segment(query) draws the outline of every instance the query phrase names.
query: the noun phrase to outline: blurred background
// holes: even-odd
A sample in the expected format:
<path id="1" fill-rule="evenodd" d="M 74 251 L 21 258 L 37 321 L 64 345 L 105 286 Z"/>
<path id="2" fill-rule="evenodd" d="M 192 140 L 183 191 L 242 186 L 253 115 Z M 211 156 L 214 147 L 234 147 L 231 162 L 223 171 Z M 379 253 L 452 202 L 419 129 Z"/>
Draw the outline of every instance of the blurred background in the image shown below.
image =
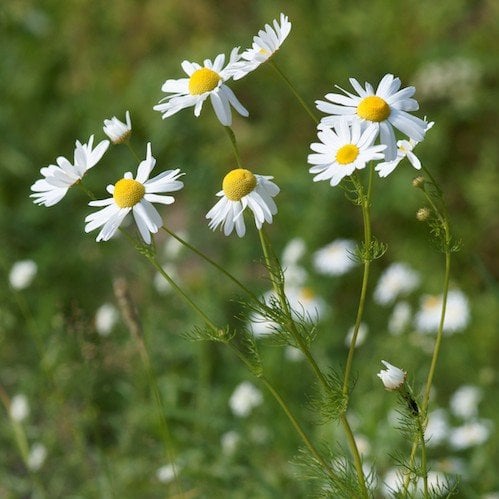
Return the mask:
<path id="1" fill-rule="evenodd" d="M 293 461 L 301 444 L 277 405 L 228 350 L 216 345 L 189 342 L 182 336 L 200 322 L 180 299 L 158 281 L 155 271 L 122 237 L 97 245 L 94 234 L 83 233 L 83 219 L 90 211 L 84 193 L 75 188 L 54 208 L 36 207 L 29 198 L 30 187 L 40 176 L 39 170 L 62 155 L 71 160 L 75 141 L 104 140 L 103 119 L 132 113 L 132 143 L 140 158 L 150 140 L 158 172 L 178 167 L 187 174 L 174 205 L 164 210 L 165 222 L 261 294 L 270 288 L 263 267 L 258 235 L 250 222 L 245 239 L 209 231 L 204 216 L 214 203 L 225 172 L 235 166 L 230 143 L 208 102 L 197 120 L 189 108 L 164 121 L 152 108 L 162 96 L 161 85 L 166 79 L 183 77 L 182 60 L 201 62 L 238 46 L 249 47 L 258 30 L 284 12 L 294 27 L 274 60 L 311 106 L 337 85 L 350 90 L 349 77 L 376 84 L 386 72 L 400 76 L 403 86 L 415 85 L 420 115 L 436 123 L 415 152 L 443 186 L 455 236 L 462 241 L 462 251 L 453 255 L 451 286 L 464 297 L 455 314 L 462 319 L 455 333 L 445 337 L 430 407 L 442 418 L 429 452 L 433 471 L 461 475 L 461 498 L 498 498 L 498 340 L 499 144 L 496 131 L 499 106 L 499 4 L 493 0 L 344 1 L 336 0 L 252 1 L 4 0 L 0 6 L 0 395 L 4 406 L 0 411 L 0 497 L 176 497 L 169 460 L 176 462 L 186 497 L 312 497 L 314 485 L 297 478 L 299 471 Z M 359 266 L 337 276 L 323 276 L 314 265 L 314 252 L 337 239 L 361 240 L 362 216 L 340 189 L 313 182 L 306 163 L 311 141 L 316 142 L 315 125 L 268 63 L 230 86 L 251 114 L 248 120 L 235 115 L 233 127 L 245 165 L 257 173 L 273 176 L 282 190 L 277 199 L 279 212 L 268 232 L 278 255 L 297 237 L 307 249 L 294 263 L 303 271 L 306 296 L 323 300 L 314 351 L 321 366 L 342 368 L 347 354 L 346 334 L 354 322 L 361 280 Z M 374 263 L 365 318 L 367 333 L 355 357 L 356 388 L 352 397 L 351 416 L 367 464 L 375 466 L 380 497 L 394 467 L 393 451 L 404 449 L 403 437 L 393 427 L 394 395 L 385 391 L 376 376 L 382 358 L 406 370 L 417 391 L 423 388 L 429 366 L 434 336 L 417 330 L 415 314 L 442 290 L 443 255 L 430 245 L 427 228 L 414 218 L 425 199 L 410 185 L 416 171 L 406 161 L 387 179 L 376 179 L 372 212 L 374 235 L 389 246 L 385 255 Z M 157 236 L 158 253 L 172 274 L 219 324 L 244 325 L 239 290 L 162 233 Z M 338 449 L 344 442 L 335 424 L 316 426 L 305 395 L 312 391 L 313 376 L 294 352 L 261 344 L 267 370 L 315 439 Z M 120 315 L 112 287 L 117 278 L 124 280 L 136 305 L 164 403 L 171 440 L 166 458 L 155 403 L 137 345 Z M 99 199 L 105 196 L 104 188 L 138 165 L 125 147 L 113 145 L 86 180 Z M 372 298 L 380 277 L 394 262 L 405 262 L 419 277 L 419 285 L 403 296 L 383 304 Z M 251 381 L 253 404 L 241 411 L 232 395 L 241 382 Z M 402 297 L 410 316 L 398 330 L 390 321 Z"/>

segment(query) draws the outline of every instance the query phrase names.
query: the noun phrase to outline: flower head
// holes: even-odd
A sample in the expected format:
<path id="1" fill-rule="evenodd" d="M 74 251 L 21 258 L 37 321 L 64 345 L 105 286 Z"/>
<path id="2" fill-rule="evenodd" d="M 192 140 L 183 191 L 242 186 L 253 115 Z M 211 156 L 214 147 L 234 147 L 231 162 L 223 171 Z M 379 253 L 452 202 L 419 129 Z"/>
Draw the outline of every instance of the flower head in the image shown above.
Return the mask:
<path id="1" fill-rule="evenodd" d="M 15 421 L 19 423 L 23 421 L 29 416 L 30 410 L 29 403 L 27 397 L 23 394 L 16 394 L 11 400 L 9 409 L 10 417 Z"/>
<path id="2" fill-rule="evenodd" d="M 456 416 L 468 420 L 478 416 L 478 405 L 483 396 L 481 388 L 473 385 L 462 385 L 452 396 L 449 403 L 451 411 Z"/>
<path id="3" fill-rule="evenodd" d="M 236 416 L 243 417 L 247 417 L 255 407 L 259 406 L 263 401 L 262 393 L 251 383 L 246 380 L 238 385 L 232 394 L 229 401 L 229 405 L 232 411 Z"/>
<path id="4" fill-rule="evenodd" d="M 383 162 L 376 165 L 375 169 L 381 178 L 386 177 L 395 170 L 395 169 L 402 160 L 407 157 L 410 163 L 415 169 L 420 170 L 421 168 L 421 163 L 420 161 L 413 152 L 414 147 L 419 143 L 413 139 L 401 140 L 397 141 L 397 153 L 396 158 L 392 161 Z M 426 127 L 425 132 L 431 128 L 434 124 L 434 122 L 429 122 Z"/>
<path id="5" fill-rule="evenodd" d="M 408 112 L 418 110 L 419 106 L 416 100 L 412 98 L 415 92 L 415 87 L 408 87 L 400 90 L 401 82 L 399 78 L 394 78 L 393 74 L 387 74 L 382 79 L 375 92 L 371 84 L 365 83 L 365 90 L 356 79 L 350 77 L 350 82 L 358 95 L 353 94 L 341 89 L 346 95 L 331 93 L 325 95 L 326 101 L 316 101 L 317 108 L 330 115 L 323 118 L 321 124 L 331 126 L 342 121 L 350 123 L 361 121 L 367 124 L 368 128 L 375 131 L 375 138 L 379 133 L 381 143 L 386 145 L 385 156 L 386 162 L 395 160 L 397 152 L 394 128 L 399 130 L 410 138 L 418 142 L 423 140 L 427 123 L 421 119 L 413 116 Z"/>
<path id="6" fill-rule="evenodd" d="M 108 185 L 106 190 L 113 196 L 103 200 L 91 201 L 88 205 L 102 207 L 102 209 L 87 216 L 85 220 L 85 232 L 89 232 L 101 226 L 102 228 L 97 237 L 97 241 L 107 241 L 112 237 L 128 213 L 132 211 L 133 215 L 142 238 L 149 245 L 151 241 L 150 233 L 156 233 L 163 223 L 160 215 L 152 203 L 169 204 L 174 203 L 174 198 L 163 193 L 178 191 L 183 187 L 183 182 L 177 180 L 182 174 L 179 169 L 166 171 L 149 180 L 150 174 L 155 165 L 156 161 L 151 152 L 151 144 L 148 143 L 146 159 L 139 164 L 136 178 L 134 180 L 131 172 L 126 172 L 124 178 L 117 181 L 115 185 Z"/>
<path id="7" fill-rule="evenodd" d="M 272 223 L 273 217 L 277 212 L 277 208 L 273 199 L 280 191 L 279 187 L 270 180 L 274 177 L 257 175 L 245 169 L 239 168 L 228 173 L 223 179 L 222 188 L 216 195 L 221 198 L 207 214 L 205 218 L 210 219 L 209 227 L 214 230 L 220 225 L 224 228 L 224 235 L 228 236 L 235 228 L 239 237 L 244 236 L 246 230 L 243 215 L 244 208 L 249 207 L 254 215 L 256 227 L 260 229 L 264 222 Z"/>
<path id="8" fill-rule="evenodd" d="M 463 330 L 468 325 L 470 313 L 468 299 L 460 290 L 455 289 L 448 292 L 447 303 L 443 331 L 448 334 Z M 415 325 L 419 332 L 426 333 L 436 332 L 438 330 L 442 311 L 443 297 L 441 296 L 426 295 L 421 298 L 421 303 L 420 308 L 415 317 Z"/>
<path id="9" fill-rule="evenodd" d="M 381 370 L 377 375 L 382 381 L 386 389 L 391 390 L 397 390 L 402 387 L 406 379 L 407 373 L 399 368 L 394 366 L 383 360 L 382 359 L 382 363 L 386 368 L 385 370 Z"/>
<path id="10" fill-rule="evenodd" d="M 237 112 L 243 116 L 248 116 L 248 111 L 244 108 L 230 88 L 224 83 L 232 77 L 233 66 L 241 58 L 236 47 L 231 53 L 228 64 L 224 69 L 225 54 L 219 54 L 213 61 L 206 59 L 203 66 L 185 60 L 181 66 L 189 78 L 172 79 L 166 80 L 162 87 L 162 91 L 171 94 L 166 96 L 153 108 L 162 113 L 164 119 L 187 107 L 194 107 L 194 113 L 197 118 L 200 114 L 204 101 L 209 97 L 218 119 L 225 126 L 230 126 L 232 122 L 232 116 L 230 106 L 232 105 Z"/>
<path id="11" fill-rule="evenodd" d="M 126 142 L 130 138 L 131 134 L 131 123 L 130 114 L 128 110 L 126 112 L 126 123 L 121 122 L 118 118 L 114 117 L 104 120 L 104 125 L 103 129 L 105 134 L 109 137 L 114 144 L 120 144 Z"/>
<path id="12" fill-rule="evenodd" d="M 349 176 L 357 169 L 363 169 L 369 161 L 382 158 L 385 145 L 372 146 L 376 134 L 376 129 L 368 128 L 363 131 L 359 122 L 354 122 L 350 125 L 346 122 L 338 122 L 331 129 L 323 128 L 319 130 L 318 137 L 321 142 L 311 144 L 311 149 L 316 153 L 308 155 L 308 163 L 314 165 L 309 169 L 310 173 L 315 174 L 314 181 L 329 180 L 331 186 L 336 186 L 345 176 Z"/>
<path id="13" fill-rule="evenodd" d="M 9 282 L 13 289 L 20 290 L 24 289 L 30 286 L 37 273 L 37 264 L 32 260 L 22 260 L 14 263 L 9 273 Z"/>
<path id="14" fill-rule="evenodd" d="M 356 265 L 353 255 L 355 248 L 355 241 L 344 239 L 337 239 L 316 251 L 313 255 L 313 264 L 316 271 L 321 274 L 332 276 L 343 275 Z"/>
<path id="15" fill-rule="evenodd" d="M 287 16 L 281 13 L 279 22 L 273 19 L 273 27 L 268 24 L 265 25 L 264 29 L 259 30 L 258 35 L 253 37 L 252 47 L 244 51 L 241 55 L 242 60 L 234 65 L 234 80 L 240 79 L 266 61 L 278 50 L 289 34 L 292 26 Z"/>
<path id="16" fill-rule="evenodd" d="M 375 289 L 374 294 L 374 299 L 378 304 L 387 305 L 393 302 L 399 295 L 408 293 L 414 290 L 419 285 L 420 279 L 419 274 L 406 264 L 404 263 L 394 263 L 387 268 L 381 276 Z"/>
<path id="17" fill-rule="evenodd" d="M 50 165 L 47 167 L 43 167 L 40 171 L 44 178 L 36 181 L 30 188 L 35 193 L 30 195 L 34 199 L 34 203 L 48 207 L 57 204 L 66 194 L 70 187 L 80 181 L 88 170 L 97 164 L 109 146 L 109 140 L 102 141 L 93 149 L 93 142 L 94 136 L 92 135 L 89 139 L 88 143 L 82 144 L 77 140 L 74 152 L 74 164 L 64 157 L 58 157 L 56 161 L 57 165 Z"/>

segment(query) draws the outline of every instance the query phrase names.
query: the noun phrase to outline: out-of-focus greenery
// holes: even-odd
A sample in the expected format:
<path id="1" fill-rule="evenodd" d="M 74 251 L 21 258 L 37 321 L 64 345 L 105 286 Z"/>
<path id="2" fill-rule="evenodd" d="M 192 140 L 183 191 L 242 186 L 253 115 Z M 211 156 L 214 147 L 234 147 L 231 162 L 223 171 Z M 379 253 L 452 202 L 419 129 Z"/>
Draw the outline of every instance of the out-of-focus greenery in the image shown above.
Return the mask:
<path id="1" fill-rule="evenodd" d="M 103 139 L 102 119 L 132 113 L 134 147 L 144 156 L 146 142 L 151 141 L 159 170 L 178 167 L 185 171 L 185 187 L 164 213 L 166 222 L 260 293 L 268 289 L 256 232 L 251 227 L 244 239 L 210 232 L 203 216 L 215 202 L 223 174 L 235 165 L 231 147 L 208 102 L 197 120 L 189 108 L 164 121 L 152 108 L 162 96 L 160 89 L 165 79 L 182 77 L 181 60 L 201 61 L 238 46 L 247 47 L 256 31 L 285 11 L 294 27 L 275 59 L 311 106 L 336 84 L 348 89 L 348 77 L 375 83 L 387 72 L 400 76 L 404 85 L 416 84 L 421 113 L 436 123 L 416 152 L 443 187 L 454 231 L 463 243 L 452 264 L 452 285 L 464 291 L 471 301 L 471 322 L 465 331 L 445 338 L 436 376 L 432 407 L 447 407 L 450 395 L 462 384 L 480 385 L 485 395 L 478 409 L 481 417 L 499 424 L 497 361 L 499 354 L 498 323 L 499 225 L 498 221 L 499 147 L 496 128 L 499 111 L 499 62 L 497 55 L 499 4 L 493 0 L 385 1 L 296 0 L 292 2 L 257 1 L 7 0 L 0 5 L 0 267 L 0 383 L 8 394 L 25 393 L 32 411 L 24 426 L 30 444 L 41 441 L 49 452 L 41 470 L 29 473 L 24 466 L 4 408 L 0 428 L 0 497 L 29 497 L 33 489 L 50 497 L 174 497 L 176 487 L 159 482 L 155 471 L 166 462 L 153 395 L 136 344 L 122 321 L 107 338 L 96 334 L 93 315 L 101 304 L 114 301 L 112 279 L 123 276 L 129 284 L 142 322 L 165 407 L 175 455 L 186 497 L 309 497 L 313 486 L 297 477 L 297 467 L 292 462 L 301 444 L 277 405 L 269 396 L 247 419 L 232 416 L 227 401 L 237 384 L 252 377 L 229 351 L 210 344 L 189 343 L 182 335 L 199 321 L 175 294 L 158 294 L 153 285 L 154 271 L 122 238 L 97 245 L 94 234 L 83 234 L 83 217 L 90 212 L 84 193 L 74 188 L 55 208 L 36 207 L 28 197 L 30 185 L 40 177 L 39 170 L 61 155 L 71 158 L 75 140 Z M 282 190 L 277 199 L 279 212 L 268 231 L 278 254 L 292 237 L 303 238 L 309 250 L 302 263 L 310 270 L 309 285 L 330 304 L 330 312 L 321 324 L 314 350 L 322 366 L 342 366 L 346 359 L 345 334 L 354 321 L 361 276 L 360 269 L 335 279 L 316 276 L 310 266 L 311 253 L 337 237 L 362 239 L 361 216 L 338 188 L 312 182 L 306 161 L 310 143 L 316 140 L 314 124 L 268 64 L 231 86 L 251 114 L 247 120 L 236 115 L 233 126 L 245 164 L 257 173 L 273 175 Z M 386 417 L 396 402 L 375 376 L 383 358 L 405 368 L 418 389 L 424 384 L 431 357 L 413 333 L 390 337 L 387 332 L 388 310 L 370 302 L 365 313 L 370 335 L 356 353 L 354 368 L 357 380 L 351 406 L 356 430 L 371 442 L 368 458 L 382 476 L 394 463 L 391 453 L 405 444 Z M 415 213 L 425 202 L 411 183 L 415 171 L 406 163 L 387 179 L 376 181 L 372 210 L 374 234 L 389 245 L 387 253 L 374 264 L 369 297 L 381 271 L 394 261 L 405 261 L 424 275 L 420 293 L 440 294 L 443 274 L 442 255 L 429 245 L 426 229 L 415 220 Z M 238 289 L 185 250 L 174 263 L 181 283 L 218 322 L 236 324 L 240 310 Z M 344 443 L 336 425 L 313 426 L 314 415 L 306 408 L 313 378 L 302 363 L 286 360 L 280 348 L 264 347 L 267 370 L 315 437 L 336 448 Z M 459 497 L 475 499 L 497 489 L 498 440 L 494 432 L 486 444 L 456 453 L 443 446 L 430 450 L 431 463 L 464 458 L 465 472 Z M 105 186 L 137 166 L 125 147 L 113 147 L 88 177 L 88 185 L 101 199 Z M 32 287 L 19 293 L 9 288 L 7 275 L 14 261 L 33 258 L 39 269 Z M 228 431 L 236 431 L 242 438 L 233 455 L 221 451 L 220 438 Z M 434 90 L 420 91 L 434 65 L 445 68 Z M 166 237 L 161 232 L 157 238 L 159 249 Z"/>

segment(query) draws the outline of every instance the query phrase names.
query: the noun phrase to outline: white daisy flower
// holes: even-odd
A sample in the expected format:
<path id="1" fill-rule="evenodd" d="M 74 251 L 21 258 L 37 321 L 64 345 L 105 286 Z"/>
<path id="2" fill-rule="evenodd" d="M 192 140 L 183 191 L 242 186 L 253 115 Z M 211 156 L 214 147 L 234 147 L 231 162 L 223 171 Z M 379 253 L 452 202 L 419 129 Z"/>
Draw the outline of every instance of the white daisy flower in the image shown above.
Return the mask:
<path id="1" fill-rule="evenodd" d="M 46 459 L 47 455 L 47 449 L 43 444 L 39 443 L 35 443 L 30 450 L 27 459 L 27 464 L 28 468 L 32 471 L 38 471 L 43 465 Z"/>
<path id="2" fill-rule="evenodd" d="M 240 79 L 266 61 L 278 50 L 289 34 L 292 26 L 287 16 L 281 13 L 279 22 L 273 19 L 273 27 L 268 24 L 265 25 L 264 29 L 258 31 L 258 35 L 253 37 L 252 47 L 244 51 L 241 55 L 242 61 L 235 64 L 234 80 Z"/>
<path id="3" fill-rule="evenodd" d="M 209 227 L 214 230 L 221 224 L 226 236 L 230 235 L 234 228 L 234 226 L 239 237 L 243 237 L 246 230 L 243 215 L 244 208 L 249 207 L 254 215 L 256 227 L 260 230 L 264 222 L 272 223 L 273 217 L 277 212 L 277 207 L 273 199 L 280 191 L 279 187 L 270 180 L 274 177 L 254 174 L 246 169 L 238 168 L 228 173 L 223 179 L 222 188 L 216 195 L 221 198 L 207 214 L 205 218 L 210 219 Z"/>
<path id="4" fill-rule="evenodd" d="M 391 303 L 400 295 L 407 294 L 416 289 L 420 282 L 419 274 L 405 263 L 394 263 L 387 268 L 380 277 L 374 292 L 374 301 L 381 305 L 387 305 Z"/>
<path id="5" fill-rule="evenodd" d="M 382 360 L 382 364 L 387 368 L 380 371 L 377 375 L 382 381 L 386 389 L 391 391 L 400 389 L 404 383 L 407 376 L 407 373 L 399 368 L 392 365 L 386 361 Z"/>
<path id="6" fill-rule="evenodd" d="M 470 316 L 468 299 L 459 289 L 449 291 L 448 295 L 444 325 L 444 332 L 448 334 L 463 330 L 468 325 Z M 429 333 L 438 331 L 442 310 L 443 301 L 442 296 L 424 295 L 421 299 L 420 309 L 417 313 L 415 319 L 415 325 L 418 331 L 424 333 Z"/>
<path id="7" fill-rule="evenodd" d="M 356 265 L 353 255 L 355 248 L 355 243 L 353 240 L 343 239 L 337 239 L 316 251 L 313 255 L 313 263 L 315 270 L 319 273 L 324 275 L 335 276 L 342 275 L 346 273 Z"/>
<path id="8" fill-rule="evenodd" d="M 183 187 L 183 182 L 177 180 L 182 174 L 179 169 L 166 171 L 149 180 L 149 176 L 156 163 L 156 161 L 151 152 L 151 144 L 148 142 L 146 159 L 139 164 L 136 178 L 134 180 L 131 172 L 127 172 L 115 185 L 108 185 L 106 190 L 113 196 L 109 198 L 90 202 L 90 206 L 104 207 L 102 209 L 85 217 L 86 224 L 85 229 L 87 233 L 97 228 L 102 227 L 97 237 L 96 241 L 107 241 L 112 237 L 128 213 L 132 211 L 137 226 L 142 237 L 146 244 L 151 244 L 151 233 L 156 233 L 163 223 L 160 215 L 152 203 L 169 204 L 174 203 L 174 198 L 163 193 L 178 191 Z"/>
<path id="9" fill-rule="evenodd" d="M 464 424 L 451 430 L 448 439 L 450 446 L 457 450 L 467 449 L 467 448 L 483 444 L 487 441 L 491 433 L 492 427 L 491 421 L 487 420 L 476 420 Z"/>
<path id="10" fill-rule="evenodd" d="M 372 146 L 377 133 L 375 129 L 371 127 L 362 131 L 360 122 L 353 122 L 350 126 L 346 121 L 335 123 L 332 129 L 326 128 L 319 129 L 318 136 L 321 142 L 311 144 L 311 149 L 316 153 L 308 155 L 308 163 L 314 165 L 309 169 L 310 173 L 315 174 L 314 181 L 329 180 L 331 186 L 336 186 L 345 176 L 349 176 L 357 169 L 363 169 L 369 161 L 383 158 L 384 145 Z"/>
<path id="11" fill-rule="evenodd" d="M 412 151 L 419 142 L 412 139 L 407 140 L 401 140 L 397 141 L 397 155 L 395 160 L 379 163 L 375 168 L 381 178 L 386 177 L 393 172 L 400 162 L 406 157 L 415 169 L 420 170 L 421 168 L 421 162 Z M 425 131 L 428 131 L 434 125 L 434 121 L 427 124 Z"/>
<path id="12" fill-rule="evenodd" d="M 180 471 L 178 466 L 174 464 L 166 464 L 157 469 L 156 474 L 156 478 L 162 483 L 168 483 L 172 482 L 175 478 L 176 474 Z"/>
<path id="13" fill-rule="evenodd" d="M 11 269 L 9 273 L 9 282 L 13 289 L 20 290 L 25 289 L 30 286 L 37 273 L 37 264 L 32 260 L 20 260 L 22 261 L 15 262 Z"/>
<path id="14" fill-rule="evenodd" d="M 470 419 L 478 415 L 478 405 L 483 397 L 483 393 L 480 387 L 472 385 L 462 385 L 451 397 L 449 404 L 451 411 L 454 415 L 463 419 Z"/>
<path id="15" fill-rule="evenodd" d="M 232 394 L 229 401 L 229 405 L 234 415 L 241 417 L 247 417 L 255 407 L 259 406 L 263 401 L 262 394 L 251 382 L 245 381 L 238 385 Z"/>
<path id="16" fill-rule="evenodd" d="M 29 416 L 30 410 L 29 403 L 27 397 L 23 394 L 17 394 L 13 396 L 10 402 L 9 412 L 11 419 L 19 423 L 23 421 Z"/>
<path id="17" fill-rule="evenodd" d="M 240 434 L 233 430 L 230 430 L 222 435 L 220 440 L 222 451 L 225 455 L 232 455 L 236 451 L 239 444 L 241 440 Z"/>
<path id="18" fill-rule="evenodd" d="M 126 142 L 130 138 L 131 134 L 131 123 L 130 114 L 128 110 L 126 112 L 126 123 L 121 122 L 118 118 L 114 117 L 110 119 L 104 119 L 104 125 L 103 130 L 105 134 L 109 137 L 114 144 L 120 144 Z"/>
<path id="19" fill-rule="evenodd" d="M 316 295 L 310 287 L 306 286 L 290 286 L 285 289 L 286 297 L 288 300 L 291 310 L 297 318 L 302 318 L 309 322 L 316 322 L 320 320 L 328 308 L 325 302 L 320 296 Z"/>
<path id="20" fill-rule="evenodd" d="M 411 317 L 412 312 L 411 307 L 408 302 L 403 301 L 399 301 L 394 307 L 391 315 L 388 322 L 388 329 L 391 335 L 398 335 L 402 333 L 409 324 Z"/>
<path id="21" fill-rule="evenodd" d="M 109 335 L 113 329 L 118 320 L 119 316 L 118 310 L 115 307 L 115 306 L 109 303 L 105 303 L 96 310 L 94 321 L 95 321 L 95 328 L 98 334 L 104 337 Z"/>
<path id="22" fill-rule="evenodd" d="M 203 66 L 197 63 L 193 63 L 183 60 L 182 67 L 189 78 L 172 79 L 166 80 L 162 87 L 162 91 L 171 94 L 166 96 L 153 109 L 163 113 L 163 119 L 173 115 L 182 109 L 193 106 L 196 118 L 200 115 L 204 101 L 209 97 L 218 119 L 225 126 L 230 126 L 232 122 L 231 105 L 241 115 L 246 117 L 250 114 L 241 104 L 231 89 L 224 83 L 232 77 L 233 66 L 240 58 L 239 47 L 232 49 L 228 64 L 224 69 L 225 55 L 220 53 L 213 61 L 206 59 Z"/>
<path id="23" fill-rule="evenodd" d="M 350 77 L 350 82 L 358 95 L 355 95 L 340 88 L 346 95 L 331 93 L 325 95 L 326 101 L 316 101 L 317 109 L 332 116 L 323 117 L 320 123 L 326 126 L 332 126 L 340 121 L 345 121 L 349 123 L 360 121 L 367 123 L 369 129 L 375 130 L 375 136 L 380 135 L 380 142 L 386 145 L 385 156 L 385 161 L 394 161 L 397 151 L 394 127 L 414 140 L 419 142 L 423 140 L 427 123 L 421 119 L 413 116 L 408 112 L 418 110 L 419 106 L 416 100 L 412 98 L 415 92 L 415 87 L 408 87 L 400 90 L 401 82 L 399 78 L 394 78 L 393 74 L 387 74 L 382 79 L 375 92 L 371 84 L 365 83 L 365 90 L 356 79 Z"/>
<path id="24" fill-rule="evenodd" d="M 438 408 L 428 414 L 428 419 L 425 431 L 425 438 L 428 447 L 434 447 L 439 445 L 447 439 L 450 429 L 448 421 L 447 413 L 444 409 Z"/>
<path id="25" fill-rule="evenodd" d="M 57 165 L 50 165 L 47 167 L 43 167 L 40 171 L 44 178 L 36 181 L 30 188 L 35 193 L 30 195 L 34 200 L 34 204 L 44 205 L 48 207 L 57 204 L 66 194 L 69 188 L 81 180 L 87 171 L 98 163 L 109 146 L 109 140 L 102 140 L 93 150 L 93 142 L 94 136 L 92 135 L 89 139 L 88 143 L 82 144 L 77 140 L 74 152 L 74 164 L 64 157 L 58 157 L 56 161 Z"/>
<path id="26" fill-rule="evenodd" d="M 368 327 L 365 323 L 361 323 L 358 331 L 356 340 L 355 347 L 356 348 L 360 347 L 365 341 L 367 337 L 368 333 Z M 348 331 L 345 339 L 345 343 L 346 347 L 350 347 L 353 337 L 355 329 L 355 326 L 351 326 Z"/>

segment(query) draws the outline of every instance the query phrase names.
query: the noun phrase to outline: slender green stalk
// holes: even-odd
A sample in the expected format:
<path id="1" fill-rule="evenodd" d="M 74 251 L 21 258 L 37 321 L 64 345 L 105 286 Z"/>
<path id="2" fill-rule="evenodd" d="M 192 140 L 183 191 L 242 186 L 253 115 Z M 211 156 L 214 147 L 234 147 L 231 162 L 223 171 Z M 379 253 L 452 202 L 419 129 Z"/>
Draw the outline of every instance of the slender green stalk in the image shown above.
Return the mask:
<path id="1" fill-rule="evenodd" d="M 308 115 L 312 118 L 313 122 L 317 125 L 319 122 L 318 118 L 316 117 L 314 113 L 306 103 L 299 93 L 295 87 L 273 60 L 274 59 L 269 59 L 270 64 L 284 81 L 297 99 Z"/>
<path id="2" fill-rule="evenodd" d="M 137 154 L 131 145 L 129 140 L 128 139 L 125 143 L 127 147 L 131 153 L 132 155 L 139 164 L 141 161 Z"/>
<path id="3" fill-rule="evenodd" d="M 241 159 L 238 148 L 234 132 L 230 126 L 223 126 L 226 131 L 228 135 L 232 145 L 237 164 L 239 168 L 242 168 L 242 164 Z"/>
<path id="4" fill-rule="evenodd" d="M 280 265 L 277 259 L 271 250 L 270 244 L 263 229 L 259 229 L 259 234 L 265 261 L 275 292 L 277 295 L 281 306 L 288 320 L 287 327 L 300 349 L 304 354 L 316 376 L 325 390 L 330 391 L 331 387 L 312 355 L 308 346 L 297 329 L 285 294 L 284 286 L 284 282 L 276 277 L 275 267 Z M 340 420 L 346 435 L 348 444 L 353 457 L 357 475 L 362 492 L 364 497 L 368 497 L 361 457 L 350 426 L 345 414 L 341 414 Z"/>
<path id="5" fill-rule="evenodd" d="M 352 339 L 350 344 L 344 376 L 343 391 L 344 395 L 348 397 L 350 377 L 357 338 L 363 315 L 367 291 L 371 259 L 371 255 L 372 237 L 371 232 L 370 209 L 373 178 L 373 169 L 370 165 L 369 170 L 369 177 L 367 194 L 365 196 L 360 181 L 356 184 L 358 189 L 359 195 L 361 199 L 364 229 L 364 252 L 370 254 L 364 254 L 364 267 L 362 284 L 357 313 Z"/>

